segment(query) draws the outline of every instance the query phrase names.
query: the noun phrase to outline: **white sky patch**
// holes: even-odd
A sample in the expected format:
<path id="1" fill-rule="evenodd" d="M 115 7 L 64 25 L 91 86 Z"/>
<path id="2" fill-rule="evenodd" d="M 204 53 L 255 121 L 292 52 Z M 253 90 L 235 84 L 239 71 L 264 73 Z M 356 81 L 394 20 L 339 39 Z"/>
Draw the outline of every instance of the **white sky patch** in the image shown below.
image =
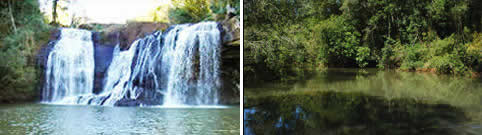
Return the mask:
<path id="1" fill-rule="evenodd" d="M 148 16 L 150 11 L 153 10 L 159 6 L 165 4 L 170 4 L 170 0 L 59 0 L 62 1 L 70 1 L 68 9 L 68 13 L 74 15 L 75 13 L 75 17 L 82 17 L 87 18 L 87 23 L 124 23 L 128 20 L 138 17 Z M 50 13 L 52 12 L 52 0 L 39 0 L 40 8 L 43 12 Z"/>

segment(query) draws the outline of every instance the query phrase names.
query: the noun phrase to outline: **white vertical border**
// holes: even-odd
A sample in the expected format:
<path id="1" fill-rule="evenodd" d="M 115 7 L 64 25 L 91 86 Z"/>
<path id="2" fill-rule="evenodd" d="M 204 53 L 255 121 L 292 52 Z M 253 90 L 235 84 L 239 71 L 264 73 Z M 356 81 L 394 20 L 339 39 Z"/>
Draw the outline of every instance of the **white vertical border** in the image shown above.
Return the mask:
<path id="1" fill-rule="evenodd" d="M 240 0 L 240 85 L 239 83 L 240 87 L 240 134 L 243 135 L 244 135 L 244 127 L 243 122 L 244 124 L 244 105 L 243 107 L 244 99 L 244 86 L 243 81 L 244 71 L 243 67 L 244 63 L 244 51 L 243 53 L 244 47 L 244 20 L 244 0 Z"/>

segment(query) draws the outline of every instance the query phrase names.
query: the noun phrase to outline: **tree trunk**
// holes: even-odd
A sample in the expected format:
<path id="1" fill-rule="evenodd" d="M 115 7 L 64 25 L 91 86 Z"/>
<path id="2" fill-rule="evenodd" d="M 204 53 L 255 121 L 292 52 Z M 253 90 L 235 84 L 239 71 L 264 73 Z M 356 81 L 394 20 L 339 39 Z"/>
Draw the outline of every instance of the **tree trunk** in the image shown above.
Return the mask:
<path id="1" fill-rule="evenodd" d="M 53 19 L 52 24 L 57 24 L 57 4 L 58 0 L 53 0 L 52 10 L 53 8 L 52 17 Z"/>
<path id="2" fill-rule="evenodd" d="M 15 24 L 15 20 L 12 11 L 13 13 L 11 6 L 11 0 L 9 0 L 8 3 L 9 9 L 9 13 L 11 20 L 12 25 L 14 30 L 14 33 L 17 33 L 17 29 Z"/>

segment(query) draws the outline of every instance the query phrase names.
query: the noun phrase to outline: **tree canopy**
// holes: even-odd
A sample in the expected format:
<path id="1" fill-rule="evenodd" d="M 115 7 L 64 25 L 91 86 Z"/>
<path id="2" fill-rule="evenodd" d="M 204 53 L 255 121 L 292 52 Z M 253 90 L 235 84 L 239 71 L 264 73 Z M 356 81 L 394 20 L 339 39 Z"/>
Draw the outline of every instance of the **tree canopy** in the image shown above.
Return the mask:
<path id="1" fill-rule="evenodd" d="M 35 58 L 36 53 L 42 44 L 46 43 L 49 37 L 50 26 L 44 22 L 43 17 L 39 10 L 37 0 L 26 0 L 22 1 L 12 0 L 8 0 L 4 1 L 0 1 L 0 7 L 9 7 L 0 9 L 0 87 L 0 102 L 8 102 L 16 100 L 33 100 L 36 94 L 35 90 L 38 79 L 39 72 L 36 71 Z"/>
<path id="2" fill-rule="evenodd" d="M 425 70 L 433 69 L 440 73 L 465 74 L 480 72 L 482 45 L 477 43 L 481 38 L 479 34 L 482 30 L 482 2 L 475 0 L 295 0 L 245 0 L 244 5 L 245 69 L 246 79 L 251 79 L 261 72 L 266 72 L 277 75 L 274 79 L 288 79 L 292 77 L 300 77 L 308 70 L 322 69 L 328 67 L 359 67 L 399 68 L 403 70 Z"/>

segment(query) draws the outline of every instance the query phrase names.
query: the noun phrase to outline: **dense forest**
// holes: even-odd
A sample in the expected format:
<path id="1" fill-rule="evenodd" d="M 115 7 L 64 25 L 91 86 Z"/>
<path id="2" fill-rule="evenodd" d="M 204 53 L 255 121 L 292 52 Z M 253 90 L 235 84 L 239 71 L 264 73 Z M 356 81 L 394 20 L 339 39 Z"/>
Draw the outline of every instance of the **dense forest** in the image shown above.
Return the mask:
<path id="1" fill-rule="evenodd" d="M 49 36 L 49 31 L 54 27 L 47 24 L 44 19 L 42 14 L 39 9 L 37 1 L 33 0 L 18 1 L 14 0 L 6 0 L 0 2 L 0 27 L 0 98 L 0 102 L 6 102 L 14 100 L 33 100 L 33 97 L 38 94 L 35 86 L 39 83 L 38 79 L 39 73 L 36 68 L 35 59 L 36 52 L 41 48 L 41 45 L 47 43 Z"/>
<path id="2" fill-rule="evenodd" d="M 0 2 L 0 92 L 0 103 L 8 103 L 22 101 L 35 101 L 41 91 L 39 87 L 41 72 L 36 63 L 36 56 L 40 48 L 48 42 L 51 31 L 61 27 L 72 27 L 76 28 L 82 24 L 82 18 L 75 18 L 75 15 L 68 15 L 64 10 L 68 10 L 65 4 L 69 4 L 71 0 L 53 0 L 53 12 L 49 13 L 44 13 L 39 10 L 39 1 L 35 0 L 4 0 Z M 240 2 L 235 0 L 172 0 L 172 5 L 165 9 L 161 7 L 156 8 L 152 14 L 150 20 L 132 20 L 135 21 L 168 22 L 171 24 L 201 22 L 199 21 L 219 21 L 224 19 L 228 4 L 231 10 L 235 10 L 234 15 L 239 17 Z M 168 20 L 161 20 L 160 14 L 168 15 Z M 62 20 L 70 20 L 69 23 L 62 23 Z"/>
<path id="3" fill-rule="evenodd" d="M 423 71 L 475 77 L 481 73 L 482 45 L 482 1 L 478 0 L 275 0 L 244 0 L 244 82 L 251 82 L 258 80 L 272 81 L 277 80 L 295 80 L 306 76 L 310 71 L 321 70 L 331 67 L 351 67 L 355 68 L 376 67 L 382 69 L 398 69 L 404 71 Z"/>

